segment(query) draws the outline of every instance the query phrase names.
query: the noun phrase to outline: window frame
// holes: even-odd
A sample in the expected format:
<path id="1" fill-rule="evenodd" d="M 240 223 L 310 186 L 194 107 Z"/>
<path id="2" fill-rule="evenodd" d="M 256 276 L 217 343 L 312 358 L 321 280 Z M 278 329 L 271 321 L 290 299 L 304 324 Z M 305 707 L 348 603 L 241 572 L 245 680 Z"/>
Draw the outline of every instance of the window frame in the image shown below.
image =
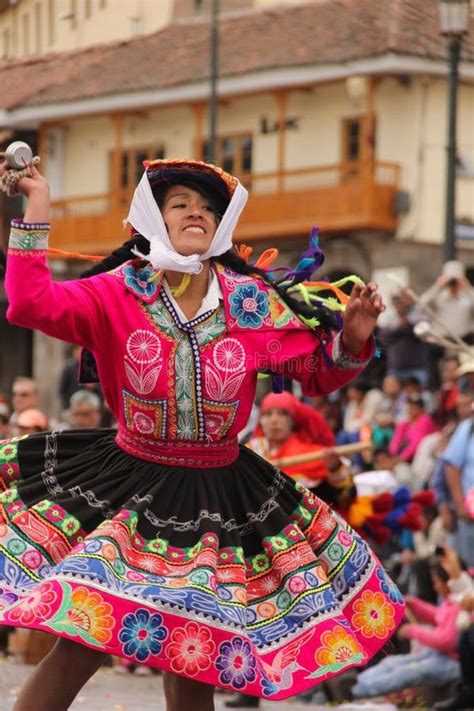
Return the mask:
<path id="1" fill-rule="evenodd" d="M 360 176 L 360 165 L 368 159 L 370 149 L 368 145 L 364 145 L 365 138 L 368 134 L 368 125 L 369 117 L 365 114 L 345 117 L 341 120 L 341 151 L 342 179 L 352 179 Z M 350 140 L 349 131 L 349 125 L 356 122 L 359 124 L 358 147 L 358 153 L 357 157 L 351 158 L 349 155 Z M 374 118 L 374 149 L 375 151 L 376 129 L 376 123 Z"/>
<path id="2" fill-rule="evenodd" d="M 240 181 L 245 187 L 250 188 L 253 172 L 253 161 L 254 135 L 249 131 L 244 132 L 220 134 L 216 139 L 216 150 L 215 163 L 224 169 L 223 163 L 224 163 L 223 147 L 226 140 L 235 140 L 238 149 L 233 155 L 234 166 L 232 170 L 232 174 L 239 178 Z M 243 171 L 243 156 L 242 143 L 244 139 L 250 139 L 251 143 L 251 159 L 252 167 L 250 171 Z M 206 160 L 205 152 L 206 144 L 209 139 L 203 138 L 200 143 L 199 150 L 200 160 Z"/>
<path id="3" fill-rule="evenodd" d="M 116 177 L 114 173 L 115 165 L 115 150 L 109 151 L 109 188 L 112 195 L 116 189 L 115 185 L 118 185 L 118 197 L 122 203 L 127 201 L 130 195 L 135 189 L 137 185 L 137 178 L 136 174 L 138 165 L 138 158 L 139 154 L 143 154 L 147 156 L 144 160 L 152 160 L 166 157 L 166 152 L 164 144 L 140 144 L 142 145 L 128 147 L 120 149 L 120 180 L 116 183 Z M 127 184 L 123 186 L 122 179 L 122 163 L 124 156 L 128 156 L 127 177 Z"/>

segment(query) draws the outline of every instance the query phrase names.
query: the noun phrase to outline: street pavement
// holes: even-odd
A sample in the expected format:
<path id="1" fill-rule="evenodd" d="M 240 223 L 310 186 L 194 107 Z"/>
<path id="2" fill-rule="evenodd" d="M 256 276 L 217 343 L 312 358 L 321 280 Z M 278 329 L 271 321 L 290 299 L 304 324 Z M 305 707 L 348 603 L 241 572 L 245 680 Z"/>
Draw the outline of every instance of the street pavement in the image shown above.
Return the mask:
<path id="1" fill-rule="evenodd" d="M 73 711 L 165 711 L 165 703 L 162 688 L 161 677 L 156 675 L 140 676 L 133 674 L 116 674 L 113 668 L 102 668 L 85 686 L 70 708 Z M 34 667 L 15 663 L 9 660 L 0 661 L 0 711 L 11 711 L 16 697 L 25 679 L 31 672 Z M 396 708 L 390 704 L 350 704 L 334 705 L 304 704 L 291 700 L 276 702 L 263 701 L 260 705 L 261 711 L 391 711 Z M 215 693 L 215 711 L 225 711 L 224 701 L 232 697 L 221 693 Z M 39 700 L 38 706 L 30 711 L 43 711 Z"/>

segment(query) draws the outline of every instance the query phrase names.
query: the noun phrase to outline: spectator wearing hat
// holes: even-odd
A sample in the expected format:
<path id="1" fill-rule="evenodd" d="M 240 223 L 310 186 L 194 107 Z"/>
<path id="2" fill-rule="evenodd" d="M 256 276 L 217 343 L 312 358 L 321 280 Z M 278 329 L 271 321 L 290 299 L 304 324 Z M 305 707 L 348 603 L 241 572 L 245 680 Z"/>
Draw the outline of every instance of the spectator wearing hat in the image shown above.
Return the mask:
<path id="1" fill-rule="evenodd" d="M 460 361 L 460 365 L 457 371 L 458 385 L 459 390 L 464 393 L 470 393 L 474 392 L 474 353 L 471 357 L 466 354 L 461 354 Z"/>
<path id="2" fill-rule="evenodd" d="M 272 461 L 320 450 L 333 446 L 335 441 L 333 433 L 320 414 L 308 405 L 300 402 L 295 396 L 288 392 L 277 394 L 271 393 L 266 396 L 261 403 L 259 424 L 247 446 L 269 461 Z M 327 478 L 327 467 L 324 459 L 311 461 L 282 467 L 286 473 L 296 479 L 303 478 L 316 481 Z"/>
<path id="3" fill-rule="evenodd" d="M 389 453 L 402 461 L 411 462 L 417 450 L 418 446 L 424 437 L 436 431 L 437 427 L 430 415 L 425 411 L 423 398 L 419 395 L 408 395 L 406 402 L 407 408 L 407 418 L 396 425 L 393 437 L 389 447 Z"/>
<path id="4" fill-rule="evenodd" d="M 464 264 L 456 260 L 450 260 L 443 265 L 442 272 L 433 285 L 421 295 L 420 302 L 434 310 L 440 323 L 445 325 L 444 335 L 452 335 L 463 338 L 469 338 L 472 342 L 472 337 L 474 330 L 474 289 L 466 277 Z"/>

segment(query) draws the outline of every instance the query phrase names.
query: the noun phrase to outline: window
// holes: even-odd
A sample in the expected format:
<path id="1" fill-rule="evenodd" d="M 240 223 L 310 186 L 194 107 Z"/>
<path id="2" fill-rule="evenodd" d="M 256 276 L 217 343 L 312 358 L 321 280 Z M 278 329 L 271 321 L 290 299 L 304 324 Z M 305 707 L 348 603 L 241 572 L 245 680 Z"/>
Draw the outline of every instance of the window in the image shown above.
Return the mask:
<path id="1" fill-rule="evenodd" d="M 252 170 L 252 136 L 248 134 L 241 134 L 216 138 L 216 152 L 215 163 L 221 167 L 227 172 L 237 175 L 243 184 L 248 187 L 250 184 L 250 178 Z M 204 161 L 209 154 L 209 143 L 207 140 L 203 145 L 201 153 Z"/>
<path id="2" fill-rule="evenodd" d="M 368 159 L 369 148 L 368 141 L 375 143 L 375 133 L 372 137 L 367 134 L 367 118 L 363 116 L 361 117 L 347 118 L 342 121 L 342 163 L 347 164 L 344 170 L 344 177 L 347 178 L 359 176 L 359 167 L 358 163 Z"/>
<path id="3" fill-rule="evenodd" d="M 357 161 L 361 159 L 361 146 L 362 118 L 352 118 L 343 120 L 343 161 L 346 162 Z"/>
<path id="4" fill-rule="evenodd" d="M 89 19 L 91 17 L 92 11 L 92 4 L 91 0 L 85 0 L 85 19 Z"/>
<path id="5" fill-rule="evenodd" d="M 131 148 L 122 151 L 120 159 L 120 177 L 119 186 L 122 193 L 126 195 L 135 188 L 142 176 L 144 170 L 143 161 L 164 158 L 165 154 L 163 146 L 144 146 L 146 147 Z M 111 189 L 114 189 L 115 183 L 113 174 L 114 160 L 114 153 L 112 152 L 110 156 L 110 171 L 111 179 L 110 181 Z"/>

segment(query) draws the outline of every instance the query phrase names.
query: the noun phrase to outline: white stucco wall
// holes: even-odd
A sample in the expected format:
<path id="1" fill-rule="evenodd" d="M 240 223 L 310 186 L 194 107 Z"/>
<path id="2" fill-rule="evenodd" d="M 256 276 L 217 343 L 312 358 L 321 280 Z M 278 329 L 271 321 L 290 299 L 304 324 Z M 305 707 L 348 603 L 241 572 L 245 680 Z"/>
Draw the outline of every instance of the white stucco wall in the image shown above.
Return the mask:
<path id="1" fill-rule="evenodd" d="M 112 120 L 107 117 L 72 122 L 66 130 L 65 147 L 65 162 L 63 174 L 63 197 L 69 197 L 107 193 L 110 188 L 110 156 L 115 146 L 115 129 Z M 156 109 L 129 117 L 124 122 L 122 138 L 123 149 L 153 145 L 164 145 L 167 156 L 176 156 L 180 157 L 193 155 L 193 114 L 191 109 L 186 107 Z"/>
<path id="2" fill-rule="evenodd" d="M 109 42 L 129 39 L 140 34 L 147 34 L 155 32 L 168 24 L 172 17 L 174 0 L 74 0 L 36 0 L 22 0 L 0 13 L 0 57 L 20 57 L 49 52 L 83 48 Z M 252 4 L 255 9 L 266 9 L 276 5 L 304 4 L 315 0 L 252 0 Z M 71 8 L 75 5 L 76 11 L 75 17 L 71 17 Z M 87 5 L 91 9 L 88 17 L 86 13 Z M 25 39 L 25 31 L 29 35 Z"/>
<path id="3" fill-rule="evenodd" d="M 76 18 L 71 17 L 72 0 L 20 0 L 22 1 L 0 13 L 0 56 L 6 56 L 6 44 L 9 49 L 8 57 L 17 57 L 54 51 L 65 51 L 130 38 L 137 35 L 156 31 L 168 23 L 171 16 L 172 0 L 93 0 L 89 0 L 90 16 L 86 16 L 87 0 L 75 0 Z M 28 38 L 24 37 L 28 26 Z"/>
<path id="4" fill-rule="evenodd" d="M 377 143 L 376 156 L 378 160 L 386 160 L 400 163 L 402 167 L 401 188 L 410 194 L 411 210 L 401 217 L 397 236 L 432 243 L 439 243 L 443 240 L 446 182 L 447 107 L 447 88 L 445 80 L 419 77 L 412 79 L 406 87 L 395 79 L 385 79 L 377 89 L 375 106 L 377 115 Z M 474 87 L 462 86 L 459 91 L 457 136 L 459 149 L 474 167 Z M 474 178 L 457 178 L 457 207 L 456 214 L 474 220 Z"/>

